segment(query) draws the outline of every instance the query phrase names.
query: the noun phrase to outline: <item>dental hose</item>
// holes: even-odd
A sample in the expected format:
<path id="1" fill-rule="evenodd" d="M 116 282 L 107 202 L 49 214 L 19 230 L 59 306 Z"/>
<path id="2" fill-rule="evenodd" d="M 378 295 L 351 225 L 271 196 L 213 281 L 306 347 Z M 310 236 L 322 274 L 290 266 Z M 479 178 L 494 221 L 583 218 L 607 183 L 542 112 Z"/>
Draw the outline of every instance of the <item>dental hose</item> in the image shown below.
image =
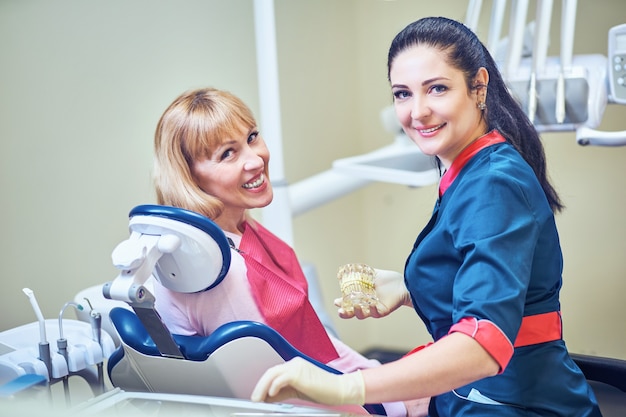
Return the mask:
<path id="1" fill-rule="evenodd" d="M 62 377 L 64 391 L 65 395 L 66 405 L 70 406 L 69 381 L 70 367 L 69 358 L 67 350 L 67 340 L 63 334 L 63 315 L 67 307 L 72 306 L 79 311 L 83 310 L 83 307 L 79 304 L 72 301 L 67 301 L 64 305 L 60 311 L 58 320 L 59 326 L 59 338 L 57 341 L 57 345 L 58 353 L 62 355 L 67 365 L 67 374 Z"/>
<path id="2" fill-rule="evenodd" d="M 103 353 L 103 359 L 104 357 L 104 351 L 102 347 L 102 317 L 100 313 L 93 309 L 93 308 L 88 298 L 84 298 L 90 308 L 90 322 L 92 329 L 92 336 L 93 340 L 97 342 L 101 349 Z M 104 377 L 104 373 L 103 369 L 104 359 L 97 364 L 98 382 L 100 393 L 105 393 Z"/>
<path id="3" fill-rule="evenodd" d="M 91 310 L 90 317 L 94 339 L 98 344 L 102 351 L 101 328 L 101 324 L 102 318 L 100 313 L 95 311 L 96 310 Z M 100 393 L 104 393 L 105 390 L 104 383 L 103 360 L 97 364 L 98 384 L 100 389 Z"/>

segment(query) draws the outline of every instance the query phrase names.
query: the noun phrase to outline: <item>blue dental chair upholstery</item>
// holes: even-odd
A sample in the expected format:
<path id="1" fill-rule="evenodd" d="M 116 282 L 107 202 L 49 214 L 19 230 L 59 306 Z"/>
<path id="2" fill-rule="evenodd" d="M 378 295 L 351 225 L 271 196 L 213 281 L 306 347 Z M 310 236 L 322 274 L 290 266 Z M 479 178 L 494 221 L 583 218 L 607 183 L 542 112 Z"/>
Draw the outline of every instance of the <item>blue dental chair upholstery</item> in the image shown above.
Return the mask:
<path id="1" fill-rule="evenodd" d="M 108 360 L 107 369 L 112 385 L 127 391 L 198 395 L 244 399 L 249 399 L 256 383 L 267 369 L 298 356 L 332 373 L 342 373 L 301 353 L 277 332 L 265 324 L 251 321 L 236 321 L 224 324 L 209 336 L 187 336 L 171 334 L 154 308 L 154 298 L 143 284 L 151 276 L 172 291 L 185 292 L 207 291 L 219 284 L 226 274 L 230 265 L 230 249 L 224 233 L 209 219 L 196 213 L 172 207 L 150 205 L 136 207 L 130 213 L 130 225 L 131 237 L 116 248 L 113 255 L 115 266 L 122 271 L 116 280 L 103 286 L 103 294 L 107 298 L 125 301 L 133 308 L 116 307 L 110 310 L 109 317 L 120 339 L 120 345 Z M 369 414 L 385 415 L 384 407 L 379 403 L 362 407 Z"/>
<path id="2" fill-rule="evenodd" d="M 184 357 L 183 359 L 162 356 L 156 345 L 137 316 L 128 309 L 117 307 L 111 311 L 110 318 L 120 337 L 122 344 L 109 359 L 107 371 L 112 384 L 127 391 L 170 393 L 249 399 L 256 382 L 268 368 L 299 356 L 332 373 L 340 374 L 340 372 L 303 354 L 297 350 L 277 332 L 264 324 L 251 321 L 236 321 L 224 324 L 208 337 L 194 336 L 172 335 Z M 368 404 L 363 408 L 371 414 L 385 415 L 384 407 L 379 404 Z"/>

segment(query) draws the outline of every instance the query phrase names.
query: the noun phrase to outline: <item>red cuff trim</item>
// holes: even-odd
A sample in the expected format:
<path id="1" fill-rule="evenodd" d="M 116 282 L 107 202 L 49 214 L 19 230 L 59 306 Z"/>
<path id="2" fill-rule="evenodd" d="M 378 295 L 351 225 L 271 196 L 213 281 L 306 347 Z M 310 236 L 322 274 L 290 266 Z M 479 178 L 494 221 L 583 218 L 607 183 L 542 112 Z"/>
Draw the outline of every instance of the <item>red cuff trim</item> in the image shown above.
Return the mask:
<path id="1" fill-rule="evenodd" d="M 413 349 L 404 355 L 405 356 L 407 356 L 417 352 L 433 344 L 433 342 L 430 342 L 424 345 L 421 345 Z"/>
<path id="2" fill-rule="evenodd" d="M 459 332 L 468 335 L 477 341 L 496 361 L 500 367 L 499 373 L 502 373 L 513 355 L 514 349 L 513 345 L 500 328 L 490 321 L 486 320 L 479 320 L 475 318 L 466 317 L 451 327 L 448 334 L 455 332 Z"/>

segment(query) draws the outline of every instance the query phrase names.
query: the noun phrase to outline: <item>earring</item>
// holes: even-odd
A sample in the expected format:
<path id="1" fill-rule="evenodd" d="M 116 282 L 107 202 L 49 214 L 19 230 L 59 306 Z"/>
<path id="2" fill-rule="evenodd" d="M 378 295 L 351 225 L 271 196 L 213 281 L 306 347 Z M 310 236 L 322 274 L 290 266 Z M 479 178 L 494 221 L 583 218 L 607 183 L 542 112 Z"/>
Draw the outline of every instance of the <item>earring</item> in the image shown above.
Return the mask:
<path id="1" fill-rule="evenodd" d="M 486 103 L 484 101 L 482 102 L 478 102 L 477 105 L 478 109 L 482 111 L 484 111 L 487 107 Z"/>

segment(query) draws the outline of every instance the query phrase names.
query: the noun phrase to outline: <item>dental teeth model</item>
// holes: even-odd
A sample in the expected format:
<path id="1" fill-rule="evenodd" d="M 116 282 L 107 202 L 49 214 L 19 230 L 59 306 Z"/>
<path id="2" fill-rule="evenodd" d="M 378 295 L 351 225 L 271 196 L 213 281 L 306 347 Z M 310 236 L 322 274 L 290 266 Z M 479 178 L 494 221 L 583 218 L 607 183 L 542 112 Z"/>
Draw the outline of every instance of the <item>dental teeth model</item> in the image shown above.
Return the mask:
<path id="1" fill-rule="evenodd" d="M 337 274 L 340 283 L 340 287 L 342 295 L 342 303 L 341 307 L 347 312 L 353 312 L 355 306 L 359 306 L 364 311 L 368 311 L 370 307 L 378 302 L 374 286 L 375 269 L 365 264 L 351 263 L 340 267 Z"/>

